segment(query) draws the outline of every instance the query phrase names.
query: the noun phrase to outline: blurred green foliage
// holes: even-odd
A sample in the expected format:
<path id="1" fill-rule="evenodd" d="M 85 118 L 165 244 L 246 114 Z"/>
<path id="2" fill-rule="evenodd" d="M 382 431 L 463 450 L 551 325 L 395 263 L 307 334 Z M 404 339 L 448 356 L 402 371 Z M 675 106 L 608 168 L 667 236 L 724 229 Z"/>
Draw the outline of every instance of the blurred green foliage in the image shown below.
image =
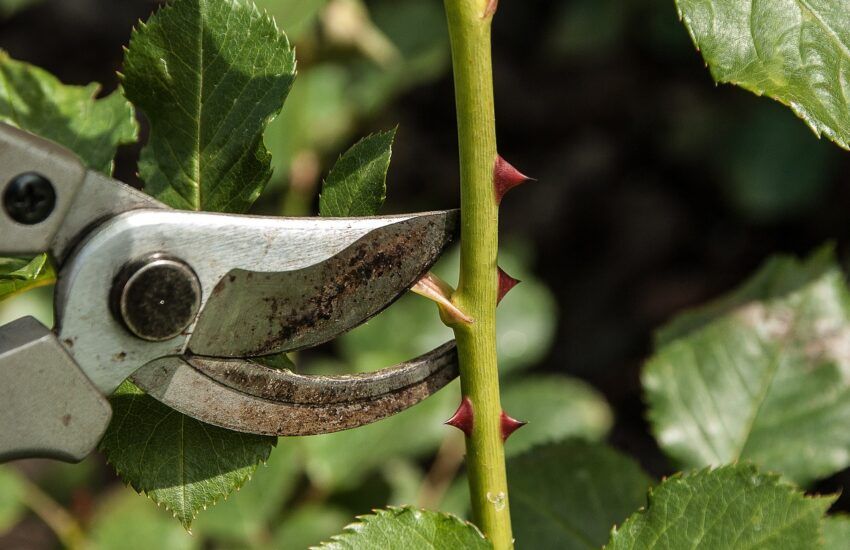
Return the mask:
<path id="1" fill-rule="evenodd" d="M 457 407 L 459 386 L 455 382 L 425 402 L 401 414 L 356 430 L 307 438 L 281 438 L 267 463 L 256 470 L 253 480 L 218 505 L 200 513 L 189 537 L 167 512 L 117 482 L 98 456 L 77 465 L 46 464 L 28 473 L 50 498 L 71 511 L 94 548 L 251 548 L 302 549 L 336 534 L 357 515 L 388 504 L 410 504 L 465 515 L 469 500 L 462 466 L 463 446 L 460 434 L 440 423 Z M 276 195 L 272 211 L 301 215 L 312 214 L 320 177 L 356 133 L 402 92 L 445 75 L 449 68 L 449 48 L 441 2 L 417 0 L 378 0 L 364 4 L 358 0 L 261 0 L 257 3 L 272 13 L 298 48 L 299 74 L 283 111 L 265 134 L 265 142 L 273 154 L 275 173 L 269 189 Z M 505 407 L 512 416 L 532 422 L 509 441 L 508 452 L 515 456 L 535 445 L 568 437 L 600 442 L 607 436 L 614 418 L 603 397 L 585 383 L 562 375 L 533 372 L 550 351 L 556 334 L 558 312 L 552 292 L 533 275 L 534 251 L 526 242 L 507 242 L 499 264 L 523 282 L 504 298 L 498 312 L 500 366 L 504 375 Z M 453 336 L 440 321 L 434 304 L 418 296 L 408 294 L 376 318 L 337 340 L 333 355 L 303 354 L 296 359 L 299 370 L 307 372 L 376 370 L 428 351 Z M 17 490 L 22 474 L 15 466 L 0 466 L 0 536 L 28 513 Z M 0 304 L 0 324 L 29 313 L 52 325 L 51 289 L 39 289 Z M 447 281 L 456 281 L 458 256 L 451 252 L 434 270 Z M 594 17 L 589 4 L 580 9 L 571 5 L 559 19 L 573 37 L 575 9 Z M 563 56 L 583 46 L 553 40 L 552 48 Z M 612 24 L 612 31 L 595 36 L 595 40 L 616 42 L 620 27 Z M 613 3 L 605 13 L 616 16 Z"/>
<path id="2" fill-rule="evenodd" d="M 23 505 L 24 487 L 19 477 L 13 471 L 6 469 L 0 469 L 0 534 L 14 526 L 23 514 L 25 510 Z"/>
<path id="3" fill-rule="evenodd" d="M 339 532 L 356 515 L 386 504 L 415 504 L 424 491 L 438 491 L 430 507 L 464 514 L 468 502 L 461 464 L 463 448 L 457 433 L 439 421 L 449 417 L 460 397 L 456 382 L 416 407 L 390 418 L 356 430 L 304 438 L 281 438 L 266 465 L 258 467 L 253 479 L 224 502 L 201 513 L 192 528 L 193 536 L 189 538 L 163 509 L 158 509 L 129 489 L 116 489 L 95 497 L 97 505 L 85 529 L 96 547 L 110 548 L 125 537 L 139 548 L 196 548 L 202 545 L 218 548 L 303 549 Z M 571 436 L 597 442 L 606 436 L 612 421 L 611 412 L 602 397 L 585 383 L 560 375 L 524 376 L 552 345 L 553 331 L 543 331 L 543 336 L 526 333 L 526 327 L 555 326 L 555 306 L 550 292 L 531 273 L 526 262 L 532 257 L 527 244 L 513 243 L 502 256 L 503 263 L 524 280 L 504 298 L 500 310 L 514 313 L 500 324 L 517 342 L 529 341 L 533 351 L 506 358 L 505 405 L 516 417 L 531 421 L 530 427 L 513 437 L 508 448 L 513 455 L 539 443 Z M 434 303 L 410 293 L 376 318 L 337 340 L 337 358 L 322 356 L 304 359 L 297 367 L 303 371 L 375 370 L 428 350 L 451 338 L 451 332 L 440 322 Z M 75 492 L 98 484 L 92 473 L 100 468 L 97 460 L 87 460 L 81 465 L 50 465 L 38 476 L 44 489 L 60 502 L 70 501 Z M 8 529 L 23 510 L 13 490 L 6 490 L 0 502 L 0 522 L 6 516 Z M 436 456 L 455 464 L 439 487 L 428 487 L 437 481 L 428 477 Z M 452 253 L 436 269 L 447 276 L 457 269 L 457 257 Z M 0 468 L 0 482 L 14 483 L 17 475 L 10 467 Z"/>

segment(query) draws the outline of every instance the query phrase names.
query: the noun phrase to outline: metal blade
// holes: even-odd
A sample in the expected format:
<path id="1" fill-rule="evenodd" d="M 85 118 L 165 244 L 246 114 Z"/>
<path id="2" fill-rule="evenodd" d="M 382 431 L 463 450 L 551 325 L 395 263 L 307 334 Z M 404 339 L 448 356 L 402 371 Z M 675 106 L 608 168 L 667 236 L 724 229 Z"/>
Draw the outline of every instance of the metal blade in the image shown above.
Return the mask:
<path id="1" fill-rule="evenodd" d="M 64 220 L 51 245 L 53 255 L 61 264 L 76 244 L 94 227 L 106 220 L 125 212 L 142 209 L 156 209 L 171 210 L 168 206 L 148 195 L 128 185 L 88 169 L 84 180 Z"/>
<path id="2" fill-rule="evenodd" d="M 134 382 L 159 401 L 193 418 L 232 430 L 268 435 L 293 436 L 329 433 L 357 427 L 388 417 L 414 405 L 442 388 L 458 375 L 455 342 L 449 342 L 431 352 L 406 363 L 370 374 L 330 377 L 298 375 L 287 371 L 279 371 L 237 360 L 223 360 L 171 357 L 155 361 L 138 370 L 132 377 Z"/>
<path id="3" fill-rule="evenodd" d="M 299 347 L 324 340 L 358 324 L 390 303 L 432 264 L 450 238 L 456 224 L 457 212 L 439 212 L 365 218 L 272 218 L 164 210 L 139 210 L 122 213 L 97 226 L 76 249 L 62 268 L 55 296 L 58 336 L 87 375 L 103 393 L 109 394 L 135 370 L 158 358 L 183 354 L 190 350 L 199 356 L 244 357 L 272 353 L 296 343 Z M 200 316 L 175 337 L 164 341 L 147 341 L 136 336 L 115 320 L 112 297 L 122 293 L 111 287 L 115 273 L 154 254 L 181 261 L 196 274 L 201 291 Z M 300 314 L 315 316 L 313 337 L 301 325 L 312 321 L 282 308 L 280 296 L 289 297 L 297 289 L 302 300 Z M 349 263 L 321 272 L 322 266 L 348 250 L 362 250 L 363 256 L 345 256 Z M 271 281 L 265 285 L 242 284 L 240 288 L 228 289 L 230 284 L 250 274 L 253 279 Z M 294 279 L 264 279 L 267 274 L 295 273 Z M 337 278 L 332 288 L 323 277 Z M 298 275 L 313 274 L 299 280 Z M 272 307 L 277 299 L 278 312 Z"/>
<path id="4" fill-rule="evenodd" d="M 196 325 L 188 347 L 194 354 L 219 357 L 251 357 L 307 348 L 327 341 L 369 319 L 394 301 L 434 264 L 453 237 L 457 223 L 456 210 L 417 215 L 402 221 L 374 229 L 343 250 L 323 261 L 297 270 L 265 273 L 240 269 L 231 270 L 213 289 Z"/>

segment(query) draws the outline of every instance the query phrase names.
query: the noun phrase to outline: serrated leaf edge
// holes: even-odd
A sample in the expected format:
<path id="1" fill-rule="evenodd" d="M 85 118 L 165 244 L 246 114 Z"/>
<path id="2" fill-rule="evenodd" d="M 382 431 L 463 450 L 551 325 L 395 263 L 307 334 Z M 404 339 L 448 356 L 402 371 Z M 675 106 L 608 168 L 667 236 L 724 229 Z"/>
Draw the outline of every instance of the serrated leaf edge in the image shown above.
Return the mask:
<path id="1" fill-rule="evenodd" d="M 768 95 L 768 98 L 786 107 L 790 108 L 795 115 L 804 122 L 819 140 L 824 136 L 844 150 L 850 150 L 850 144 L 840 136 L 833 128 L 826 124 L 816 122 L 814 118 L 808 115 L 807 111 L 797 103 L 790 102 Z M 679 19 L 685 27 L 697 52 L 699 52 L 704 64 L 708 68 L 712 79 L 716 85 L 727 84 L 743 89 L 759 97 L 764 97 L 765 93 L 751 85 L 745 84 L 733 79 L 723 80 L 717 77 L 713 68 L 702 54 L 702 50 L 698 40 L 692 28 L 690 18 L 685 15 L 677 0 L 676 8 Z"/>
<path id="2" fill-rule="evenodd" d="M 445 512 L 423 509 L 408 505 L 400 506 L 393 506 L 392 505 L 384 508 L 372 509 L 372 513 L 359 515 L 355 516 L 355 520 L 343 528 L 342 532 L 331 537 L 328 541 L 324 541 L 317 546 L 311 546 L 308 550 L 320 550 L 329 548 L 332 543 L 340 542 L 344 542 L 344 537 L 357 534 L 371 521 L 377 518 L 395 517 L 403 513 L 411 512 L 415 513 L 420 512 L 425 512 L 429 514 L 433 514 L 443 519 L 446 519 L 461 526 L 470 527 L 484 540 L 488 540 L 476 525 L 457 516 Z"/>
<path id="3" fill-rule="evenodd" d="M 741 468 L 747 469 L 750 473 L 758 476 L 776 485 L 788 488 L 793 495 L 799 496 L 806 500 L 828 500 L 830 505 L 841 495 L 839 493 L 827 495 L 807 495 L 802 489 L 785 479 L 778 473 L 771 471 L 763 471 L 755 464 L 749 461 L 742 462 L 735 462 L 718 466 L 709 466 L 704 468 L 676 473 L 670 476 L 663 477 L 658 485 L 650 487 L 647 492 L 647 505 L 641 507 L 624 520 L 621 526 L 613 525 L 609 533 L 609 541 L 603 546 L 603 550 L 607 549 L 615 536 L 619 531 L 617 527 L 621 527 L 634 518 L 647 515 L 652 507 L 656 498 L 655 491 L 663 484 L 669 482 L 678 483 L 699 476 L 729 470 L 735 470 Z M 821 528 L 821 538 L 823 538 L 823 533 Z"/>
<path id="4" fill-rule="evenodd" d="M 363 137 L 343 152 L 339 154 L 335 162 L 326 176 L 322 181 L 320 189 L 323 189 L 331 173 L 338 164 L 342 158 L 366 141 L 379 136 L 390 134 L 390 148 L 387 163 L 388 167 L 392 164 L 393 149 L 399 128 L 398 124 L 391 129 L 384 131 L 375 131 Z M 386 186 L 381 197 L 381 205 L 386 199 Z M 321 201 L 322 193 L 319 193 L 319 200 Z"/>
<path id="5" fill-rule="evenodd" d="M 101 452 L 104 457 L 107 464 L 111 466 L 125 487 L 131 488 L 138 494 L 143 495 L 154 503 L 158 508 L 162 508 L 171 514 L 173 518 L 177 519 L 188 533 L 192 535 L 191 526 L 200 511 L 216 505 L 227 500 L 233 493 L 237 492 L 247 483 L 252 480 L 257 468 L 261 465 L 266 466 L 272 451 L 277 445 L 277 440 L 275 440 L 266 456 L 257 461 L 243 477 L 233 486 L 229 492 L 203 504 L 200 509 L 193 511 L 186 522 L 179 518 L 176 511 L 163 501 L 159 500 L 146 489 L 133 482 L 126 479 L 123 472 L 110 460 L 107 453 Z"/>

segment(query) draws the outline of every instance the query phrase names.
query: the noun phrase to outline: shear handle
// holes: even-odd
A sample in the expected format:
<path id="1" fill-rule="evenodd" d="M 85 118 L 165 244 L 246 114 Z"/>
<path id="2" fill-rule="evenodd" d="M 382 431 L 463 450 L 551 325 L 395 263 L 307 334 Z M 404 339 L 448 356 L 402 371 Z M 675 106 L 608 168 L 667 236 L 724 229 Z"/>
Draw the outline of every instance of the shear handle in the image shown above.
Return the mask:
<path id="1" fill-rule="evenodd" d="M 80 461 L 95 448 L 107 427 L 111 416 L 110 404 L 94 387 L 63 348 L 52 332 L 32 317 L 25 317 L 0 327 L 0 462 L 21 458 L 50 458 L 71 462 Z"/>
<path id="2" fill-rule="evenodd" d="M 0 233 L 3 237 L 0 243 L 0 255 L 33 255 L 48 250 L 54 238 L 58 233 L 85 178 L 86 170 L 74 154 L 57 144 L 6 124 L 0 123 L 0 215 Z"/>

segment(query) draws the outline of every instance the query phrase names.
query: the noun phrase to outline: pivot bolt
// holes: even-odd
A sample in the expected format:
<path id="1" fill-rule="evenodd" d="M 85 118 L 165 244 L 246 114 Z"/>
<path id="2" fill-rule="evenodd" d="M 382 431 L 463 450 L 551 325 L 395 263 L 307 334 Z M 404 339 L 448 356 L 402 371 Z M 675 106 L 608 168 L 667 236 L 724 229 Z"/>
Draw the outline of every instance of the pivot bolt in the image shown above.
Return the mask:
<path id="1" fill-rule="evenodd" d="M 27 225 L 37 224 L 47 219 L 54 210 L 56 203 L 56 195 L 54 187 L 49 179 L 35 172 L 25 172 L 14 177 L 8 183 L 3 194 L 3 207 L 7 214 L 16 222 Z"/>
<path id="2" fill-rule="evenodd" d="M 111 293 L 113 313 L 129 332 L 142 339 L 150 341 L 164 341 L 178 336 L 193 322 L 200 308 L 201 296 L 201 286 L 197 276 L 190 266 L 181 260 L 158 254 L 126 265 L 115 279 Z"/>

